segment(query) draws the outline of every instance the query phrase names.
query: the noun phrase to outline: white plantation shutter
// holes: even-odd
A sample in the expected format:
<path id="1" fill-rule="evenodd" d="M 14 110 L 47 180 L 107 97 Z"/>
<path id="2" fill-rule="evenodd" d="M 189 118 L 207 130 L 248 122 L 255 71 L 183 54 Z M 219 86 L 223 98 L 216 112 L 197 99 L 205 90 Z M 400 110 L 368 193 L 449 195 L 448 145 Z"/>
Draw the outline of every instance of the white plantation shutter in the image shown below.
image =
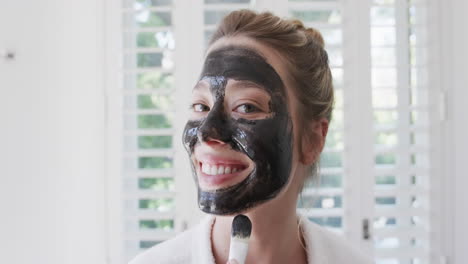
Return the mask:
<path id="1" fill-rule="evenodd" d="M 123 216 L 125 248 L 125 259 L 127 260 L 141 251 L 169 238 L 175 235 L 174 153 L 175 143 L 180 141 L 174 139 L 174 118 L 175 114 L 174 103 L 174 64 L 172 56 L 175 50 L 175 42 L 173 30 L 173 14 L 172 1 L 168 0 L 138 1 L 129 0 L 123 2 L 122 22 L 123 52 L 123 153 L 122 173 L 123 181 Z"/>
<path id="2" fill-rule="evenodd" d="M 426 46 L 424 33 L 427 27 L 425 1 L 385 0 L 363 1 L 353 7 L 348 1 L 297 1 L 289 1 L 290 15 L 321 31 L 325 39 L 331 67 L 333 72 L 336 98 L 335 110 L 326 146 L 321 158 L 320 187 L 317 191 L 314 186 L 304 191 L 299 206 L 314 209 L 303 209 L 311 220 L 333 229 L 338 228 L 352 241 L 361 240 L 366 236 L 373 242 L 373 250 L 377 263 L 395 264 L 404 263 L 429 263 L 430 238 L 429 211 L 429 121 Z M 357 53 L 353 45 L 368 53 L 360 57 L 347 56 L 351 53 Z M 356 19 L 363 10 L 369 10 L 369 19 Z M 370 68 L 367 72 L 365 65 L 366 58 L 370 58 Z M 372 157 L 367 153 L 360 155 L 358 148 L 365 152 L 373 152 Z M 361 78 L 353 78 L 356 67 Z M 373 108 L 373 116 L 362 114 Z M 352 111 L 342 112 L 344 106 Z M 364 225 L 368 225 L 369 230 L 365 232 Z M 361 244 L 365 247 L 368 243 L 364 240 Z M 359 212 L 359 206 L 366 208 Z M 368 84 L 370 89 L 364 89 Z M 372 94 L 366 95 L 367 90 Z"/>
<path id="3" fill-rule="evenodd" d="M 428 263 L 429 259 L 430 231 L 429 212 L 429 178 L 430 174 L 429 159 L 429 120 L 427 70 L 426 52 L 427 44 L 424 34 L 426 30 L 426 1 L 397 0 L 393 1 L 374 0 L 370 9 L 372 80 L 372 100 L 374 112 L 374 147 L 375 205 L 373 217 L 375 255 L 378 263 Z"/>
<path id="4" fill-rule="evenodd" d="M 320 177 L 318 182 L 307 183 L 298 203 L 298 210 L 307 215 L 309 219 L 339 233 L 374 256 L 377 263 L 385 264 L 428 263 L 432 242 L 429 218 L 432 195 L 429 191 L 430 183 L 430 121 L 435 118 L 429 115 L 427 68 L 427 0 L 376 0 L 360 1 L 338 0 L 291 0 L 261 1 L 239 0 L 199 0 L 187 2 L 182 0 L 123 0 L 121 8 L 122 66 L 118 77 L 122 79 L 122 116 L 113 118 L 122 118 L 121 189 L 122 219 L 124 262 L 143 250 L 169 238 L 198 222 L 199 216 L 192 212 L 196 199 L 187 158 L 180 137 L 186 117 L 186 110 L 190 91 L 201 69 L 204 50 L 217 24 L 226 13 L 243 8 L 262 10 L 300 19 L 307 25 L 318 29 L 324 36 L 332 70 L 336 100 L 334 113 L 325 148 L 320 161 Z M 363 231 L 367 222 L 368 232 Z"/>

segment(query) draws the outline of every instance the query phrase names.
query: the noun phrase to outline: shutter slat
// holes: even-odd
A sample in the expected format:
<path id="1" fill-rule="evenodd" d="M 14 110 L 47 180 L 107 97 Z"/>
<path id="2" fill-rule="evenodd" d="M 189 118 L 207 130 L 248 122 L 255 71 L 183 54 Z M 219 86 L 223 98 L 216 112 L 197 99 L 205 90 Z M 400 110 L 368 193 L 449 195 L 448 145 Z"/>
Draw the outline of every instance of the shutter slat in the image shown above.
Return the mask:
<path id="1" fill-rule="evenodd" d="M 144 136 L 169 135 L 173 135 L 175 130 L 173 129 L 147 129 L 145 130 L 125 130 L 124 133 L 125 136 Z"/>
<path id="2" fill-rule="evenodd" d="M 123 27 L 122 31 L 123 33 L 134 32 L 136 33 L 141 32 L 154 32 L 167 31 L 172 29 L 172 27 L 168 26 L 159 26 L 157 27 L 146 27 L 142 28 L 130 27 Z"/>
<path id="3" fill-rule="evenodd" d="M 206 12 L 207 11 L 227 11 L 241 9 L 246 9 L 250 8 L 251 5 L 249 4 L 227 3 L 218 3 L 214 4 L 205 4 L 204 8 Z"/>
<path id="4" fill-rule="evenodd" d="M 298 211 L 299 212 L 305 216 L 310 217 L 327 217 L 342 216 L 343 214 L 343 210 L 341 209 L 322 209 L 318 210 L 314 209 L 305 209 L 299 208 Z"/>

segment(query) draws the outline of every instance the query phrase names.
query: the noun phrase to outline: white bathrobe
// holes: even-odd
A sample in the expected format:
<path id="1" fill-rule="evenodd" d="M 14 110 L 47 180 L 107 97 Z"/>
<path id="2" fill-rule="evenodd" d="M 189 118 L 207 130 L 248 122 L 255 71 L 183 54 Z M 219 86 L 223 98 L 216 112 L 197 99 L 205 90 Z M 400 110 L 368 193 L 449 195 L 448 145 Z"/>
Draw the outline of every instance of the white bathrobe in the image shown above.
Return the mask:
<path id="1" fill-rule="evenodd" d="M 187 231 L 180 234 L 174 238 L 157 245 L 140 254 L 128 263 L 130 264 L 215 264 L 211 244 L 211 232 L 214 221 L 214 216 L 208 216 L 197 226 Z M 370 259 L 363 255 L 357 250 L 349 245 L 343 238 L 326 229 L 310 221 L 306 217 L 298 216 L 302 218 L 301 225 L 307 249 L 307 258 L 309 264 L 370 264 L 374 262 Z"/>

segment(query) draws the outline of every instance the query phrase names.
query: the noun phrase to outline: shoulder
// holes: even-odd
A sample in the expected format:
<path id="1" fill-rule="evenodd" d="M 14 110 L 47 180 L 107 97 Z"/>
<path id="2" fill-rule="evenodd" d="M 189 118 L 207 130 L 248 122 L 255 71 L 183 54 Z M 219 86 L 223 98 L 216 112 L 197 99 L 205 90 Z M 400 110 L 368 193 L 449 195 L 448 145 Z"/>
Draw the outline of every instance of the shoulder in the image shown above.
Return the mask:
<path id="1" fill-rule="evenodd" d="M 136 256 L 134 259 L 129 262 L 129 264 L 167 264 L 186 263 L 190 263 L 191 254 L 191 250 L 190 246 L 192 242 L 194 230 L 192 229 L 180 234 L 173 238 L 156 245 L 145 251 Z"/>
<path id="2" fill-rule="evenodd" d="M 210 242 L 210 234 L 211 226 L 213 222 L 213 218 L 207 217 L 196 226 L 186 231 L 181 233 L 175 237 L 164 242 L 156 245 L 149 249 L 141 253 L 131 260 L 128 264 L 162 264 L 199 263 L 200 258 L 204 259 L 205 258 L 212 259 L 211 246 L 205 244 Z M 206 251 L 201 252 L 201 249 L 206 249 Z"/>
<path id="3" fill-rule="evenodd" d="M 372 259 L 364 254 L 357 248 L 352 245 L 341 236 L 308 220 L 306 217 L 302 217 L 303 225 L 302 223 L 304 237 L 309 255 L 309 263 L 325 263 L 336 264 L 340 263 L 359 264 L 369 264 L 373 263 Z"/>

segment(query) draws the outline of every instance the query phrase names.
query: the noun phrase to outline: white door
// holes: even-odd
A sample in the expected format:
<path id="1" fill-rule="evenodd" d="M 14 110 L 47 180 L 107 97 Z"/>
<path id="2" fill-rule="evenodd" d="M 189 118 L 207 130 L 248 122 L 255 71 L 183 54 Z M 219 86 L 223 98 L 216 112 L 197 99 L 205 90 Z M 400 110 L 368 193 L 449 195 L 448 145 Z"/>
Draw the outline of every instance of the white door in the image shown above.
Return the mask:
<path id="1" fill-rule="evenodd" d="M 103 93 L 100 87 L 99 26 L 101 22 L 99 5 L 94 1 L 58 1 L 51 0 L 37 1 L 29 0 L 15 1 L 1 0 L 0 5 L 0 50 L 10 50 L 13 58 L 5 58 L 3 52 L 0 61 L 0 237 L 0 263 L 24 264 L 37 263 L 51 264 L 68 263 L 105 263 L 104 235 L 104 206 L 101 139 L 104 122 Z"/>

